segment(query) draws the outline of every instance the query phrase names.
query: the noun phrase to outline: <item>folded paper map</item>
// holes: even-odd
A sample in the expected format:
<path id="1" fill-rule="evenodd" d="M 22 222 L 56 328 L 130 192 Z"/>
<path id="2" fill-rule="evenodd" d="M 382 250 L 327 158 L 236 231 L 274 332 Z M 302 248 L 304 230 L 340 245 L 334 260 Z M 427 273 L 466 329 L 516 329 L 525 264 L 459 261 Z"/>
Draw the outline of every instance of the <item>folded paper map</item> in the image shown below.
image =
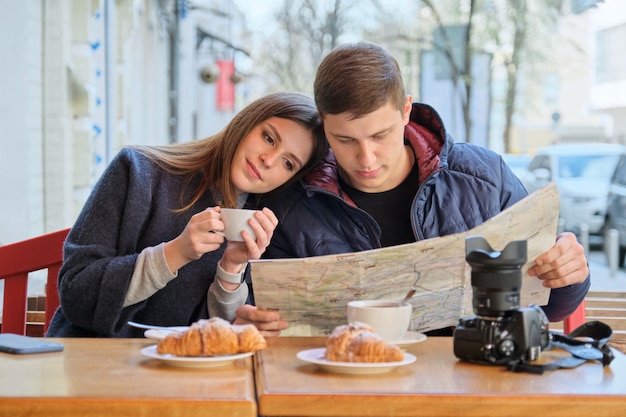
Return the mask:
<path id="1" fill-rule="evenodd" d="M 420 332 L 458 325 L 459 318 L 473 315 L 470 275 L 471 269 L 465 260 L 465 240 L 467 236 L 483 236 L 495 251 L 501 251 L 512 240 L 527 240 L 527 262 L 522 268 L 521 307 L 531 304 L 546 305 L 549 297 L 549 289 L 543 287 L 538 279 L 527 274 L 535 259 L 554 244 L 558 225 L 559 197 L 555 185 L 551 182 L 481 225 L 466 232 L 390 247 L 359 252 L 305 258 L 269 259 L 250 262 L 255 301 L 258 308 L 278 311 L 283 319 L 289 323 L 289 328 L 280 334 L 286 336 L 327 336 L 335 326 L 347 323 L 346 306 L 349 301 L 359 299 L 401 300 L 414 285 L 418 290 L 410 301 L 414 307 L 410 330 Z"/>

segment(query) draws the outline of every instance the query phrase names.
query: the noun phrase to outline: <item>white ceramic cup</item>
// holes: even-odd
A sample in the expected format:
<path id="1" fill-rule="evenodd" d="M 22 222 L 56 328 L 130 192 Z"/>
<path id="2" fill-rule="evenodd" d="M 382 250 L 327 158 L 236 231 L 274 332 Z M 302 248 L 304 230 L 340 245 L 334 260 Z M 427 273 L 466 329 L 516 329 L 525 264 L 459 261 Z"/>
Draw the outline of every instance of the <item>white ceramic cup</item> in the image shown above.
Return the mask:
<path id="1" fill-rule="evenodd" d="M 221 219 L 224 224 L 224 231 L 218 233 L 223 235 L 228 241 L 244 241 L 241 232 L 244 230 L 250 234 L 253 240 L 256 240 L 256 235 L 249 225 L 248 220 L 253 218 L 254 214 L 260 210 L 221 208 Z"/>
<path id="2" fill-rule="evenodd" d="M 357 300 L 348 302 L 347 309 L 348 322 L 353 322 L 357 321 L 370 325 L 378 335 L 388 342 L 396 342 L 402 340 L 408 330 L 411 318 L 412 306 L 410 303 L 402 303 L 398 301 L 380 300 Z"/>

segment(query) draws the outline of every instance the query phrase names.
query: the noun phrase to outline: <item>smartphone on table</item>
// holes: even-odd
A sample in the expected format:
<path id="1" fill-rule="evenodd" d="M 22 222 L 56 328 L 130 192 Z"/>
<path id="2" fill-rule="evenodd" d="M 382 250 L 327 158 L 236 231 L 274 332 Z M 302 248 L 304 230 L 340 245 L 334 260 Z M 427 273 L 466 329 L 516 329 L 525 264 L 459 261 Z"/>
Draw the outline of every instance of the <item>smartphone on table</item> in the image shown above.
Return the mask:
<path id="1" fill-rule="evenodd" d="M 3 352 L 15 354 L 27 354 L 63 351 L 64 345 L 59 343 L 48 341 L 46 339 L 9 333 L 0 334 L 0 352 Z"/>

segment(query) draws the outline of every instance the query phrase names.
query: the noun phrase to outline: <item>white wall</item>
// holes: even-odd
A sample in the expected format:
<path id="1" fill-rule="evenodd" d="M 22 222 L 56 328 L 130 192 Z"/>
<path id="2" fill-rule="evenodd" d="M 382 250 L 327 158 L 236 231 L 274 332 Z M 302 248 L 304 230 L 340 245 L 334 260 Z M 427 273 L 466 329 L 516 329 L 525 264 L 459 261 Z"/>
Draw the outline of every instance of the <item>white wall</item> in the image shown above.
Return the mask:
<path id="1" fill-rule="evenodd" d="M 2 133 L 0 145 L 0 245 L 36 235 L 43 231 L 43 201 L 42 120 L 42 74 L 41 70 L 42 36 L 42 2 L 17 2 L 10 0 L 0 0 L 0 63 L 0 126 Z"/>

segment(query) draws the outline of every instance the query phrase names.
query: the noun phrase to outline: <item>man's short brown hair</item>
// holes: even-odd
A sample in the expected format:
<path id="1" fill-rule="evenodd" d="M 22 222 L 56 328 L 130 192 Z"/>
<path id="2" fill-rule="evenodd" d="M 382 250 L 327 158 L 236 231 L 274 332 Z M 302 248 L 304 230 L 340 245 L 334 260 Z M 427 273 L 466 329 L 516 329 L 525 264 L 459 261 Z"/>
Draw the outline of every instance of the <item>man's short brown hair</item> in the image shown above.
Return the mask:
<path id="1" fill-rule="evenodd" d="M 406 93 L 399 65 L 393 56 L 385 49 L 375 44 L 366 42 L 353 43 L 341 45 L 332 50 L 322 61 L 318 68 L 314 84 L 314 96 L 316 105 L 323 119 L 326 114 L 352 113 L 355 119 L 380 108 L 390 101 L 400 112 L 404 108 Z"/>

